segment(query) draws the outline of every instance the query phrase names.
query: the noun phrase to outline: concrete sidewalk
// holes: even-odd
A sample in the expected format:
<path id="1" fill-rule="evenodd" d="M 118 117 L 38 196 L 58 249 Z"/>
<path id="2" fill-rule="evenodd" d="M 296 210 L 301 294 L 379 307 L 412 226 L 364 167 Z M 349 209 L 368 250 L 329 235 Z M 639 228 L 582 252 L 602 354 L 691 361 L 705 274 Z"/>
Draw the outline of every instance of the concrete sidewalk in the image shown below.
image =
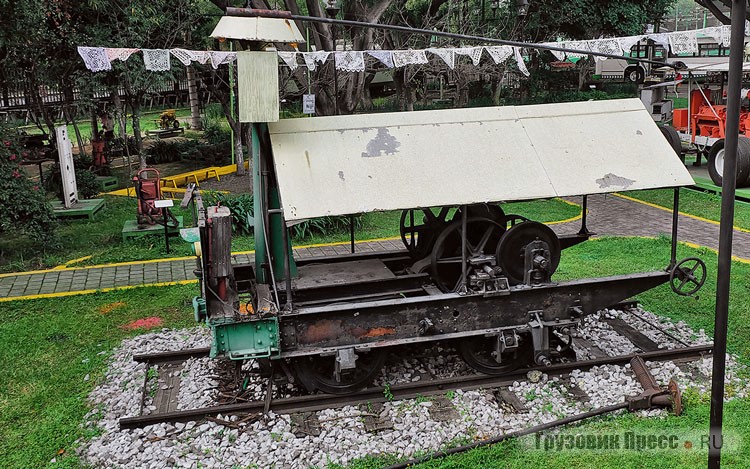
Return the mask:
<path id="1" fill-rule="evenodd" d="M 58 269 L 0 275 L 0 302 L 10 300 L 60 296 L 140 286 L 153 286 L 197 282 L 193 272 L 196 266 L 195 258 L 186 258 L 125 263 L 99 266 Z M 671 211 L 615 194 L 589 196 L 588 228 L 600 236 L 655 236 L 671 234 Z M 678 240 L 718 250 L 719 223 L 690 216 L 680 215 Z M 350 246 L 347 242 L 336 244 L 294 248 L 295 257 L 302 258 L 350 253 Z M 362 241 L 356 244 L 356 251 L 383 251 L 404 249 L 400 239 Z M 750 262 L 750 231 L 735 229 L 734 234 L 734 254 L 739 260 Z M 560 234 L 578 232 L 580 219 L 551 226 Z M 243 253 L 233 256 L 234 264 L 245 264 L 252 261 L 252 254 Z M 580 203 L 579 198 L 571 201 Z"/>

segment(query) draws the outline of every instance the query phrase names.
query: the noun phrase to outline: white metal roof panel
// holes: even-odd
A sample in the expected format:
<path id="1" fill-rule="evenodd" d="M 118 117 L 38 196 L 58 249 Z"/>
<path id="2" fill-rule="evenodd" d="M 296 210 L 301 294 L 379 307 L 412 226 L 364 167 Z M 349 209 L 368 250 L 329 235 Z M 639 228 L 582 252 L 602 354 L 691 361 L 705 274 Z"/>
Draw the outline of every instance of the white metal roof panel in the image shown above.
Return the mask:
<path id="1" fill-rule="evenodd" d="M 304 43 L 305 39 L 293 21 L 287 19 L 279 18 L 245 17 L 222 16 L 210 37 L 265 42 L 292 43 Z"/>
<path id="2" fill-rule="evenodd" d="M 638 99 L 607 101 L 374 114 L 292 119 L 269 124 L 278 181 L 286 219 L 290 221 L 329 215 L 339 215 L 373 211 L 497 201 L 508 201 L 694 184 L 692 179 Z"/>

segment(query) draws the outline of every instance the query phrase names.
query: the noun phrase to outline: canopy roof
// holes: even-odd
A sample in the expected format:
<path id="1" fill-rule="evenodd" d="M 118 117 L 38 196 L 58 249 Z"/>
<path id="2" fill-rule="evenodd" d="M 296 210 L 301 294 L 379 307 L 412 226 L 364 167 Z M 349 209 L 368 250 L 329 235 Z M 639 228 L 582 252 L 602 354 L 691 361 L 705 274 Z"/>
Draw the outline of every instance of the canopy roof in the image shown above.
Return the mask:
<path id="1" fill-rule="evenodd" d="M 281 18 L 248 17 L 222 16 L 210 36 L 216 38 L 245 40 L 263 42 L 290 43 L 304 43 L 305 39 L 293 21 Z"/>
<path id="2" fill-rule="evenodd" d="M 292 119 L 269 124 L 276 171 L 286 221 L 324 216 L 421 207 L 521 200 L 690 185 L 694 181 L 638 98 L 621 100 L 374 114 Z"/>

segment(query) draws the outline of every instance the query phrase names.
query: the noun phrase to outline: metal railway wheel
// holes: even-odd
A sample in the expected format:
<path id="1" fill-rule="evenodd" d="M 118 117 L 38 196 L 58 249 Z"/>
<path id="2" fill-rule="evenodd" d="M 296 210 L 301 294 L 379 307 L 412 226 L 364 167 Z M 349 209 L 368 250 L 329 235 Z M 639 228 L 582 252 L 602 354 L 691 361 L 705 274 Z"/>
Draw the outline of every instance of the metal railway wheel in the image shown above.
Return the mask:
<path id="1" fill-rule="evenodd" d="M 737 170 L 736 183 L 736 187 L 746 187 L 750 181 L 750 138 L 739 136 L 738 142 L 736 166 Z M 708 156 L 708 172 L 713 182 L 718 186 L 722 186 L 724 168 L 725 140 L 719 140 L 711 146 Z"/>
<path id="2" fill-rule="evenodd" d="M 554 273 L 559 264 L 561 255 L 561 246 L 558 238 L 552 229 L 541 223 L 533 221 L 524 221 L 509 228 L 498 244 L 496 254 L 498 264 L 512 284 L 520 284 L 524 282 L 525 268 L 525 246 L 536 240 L 544 241 L 548 246 L 551 258 L 551 273 Z"/>
<path id="3" fill-rule="evenodd" d="M 462 254 L 462 223 L 460 219 L 446 226 L 436 240 L 431 257 L 431 267 L 432 279 L 442 292 L 455 292 L 461 284 L 463 271 Z M 466 256 L 468 263 L 472 260 L 494 255 L 497 246 L 505 230 L 505 225 L 489 218 L 469 217 L 467 221 L 467 249 Z"/>
<path id="4" fill-rule="evenodd" d="M 342 395 L 354 393 L 368 386 L 382 369 L 387 355 L 386 350 L 376 349 L 365 353 L 358 353 L 355 370 L 340 372 L 340 379 L 337 380 L 335 370 L 335 356 L 311 356 L 294 359 L 292 364 L 298 379 L 309 392 L 319 391 L 325 393 Z"/>
<path id="5" fill-rule="evenodd" d="M 499 362 L 496 358 L 498 337 L 494 336 L 488 337 L 470 337 L 459 340 L 457 344 L 457 350 L 465 362 L 473 369 L 479 372 L 491 375 L 502 375 L 513 371 L 532 362 L 533 354 L 533 344 L 529 334 L 522 334 L 518 336 L 518 348 L 507 349 L 502 353 Z"/>
<path id="6" fill-rule="evenodd" d="M 436 215 L 431 208 L 403 210 L 400 219 L 400 233 L 402 241 L 409 252 L 414 258 L 419 259 L 426 257 L 432 249 L 436 237 L 439 233 L 450 221 L 447 220 L 451 207 L 442 207 Z"/>

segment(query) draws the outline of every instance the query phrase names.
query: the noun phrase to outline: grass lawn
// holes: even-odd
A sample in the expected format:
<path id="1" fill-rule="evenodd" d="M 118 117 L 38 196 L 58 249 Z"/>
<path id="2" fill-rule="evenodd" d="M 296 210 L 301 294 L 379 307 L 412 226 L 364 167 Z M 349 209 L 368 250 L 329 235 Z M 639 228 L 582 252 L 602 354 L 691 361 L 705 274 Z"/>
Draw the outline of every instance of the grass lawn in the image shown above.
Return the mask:
<path id="1" fill-rule="evenodd" d="M 140 120 L 140 125 L 141 131 L 144 136 L 147 130 L 154 130 L 159 128 L 158 120 L 162 110 L 158 110 L 146 111 L 142 113 Z M 78 128 L 85 143 L 90 141 L 92 134 L 91 119 L 77 121 Z M 190 108 L 178 108 L 176 111 L 176 117 L 184 128 L 190 115 Z M 67 125 L 68 134 L 70 137 L 74 147 L 77 146 L 76 135 L 73 125 Z M 19 127 L 19 129 L 24 130 L 30 134 L 40 134 L 41 132 L 37 127 L 33 125 Z M 127 120 L 129 134 L 132 130 L 132 120 L 129 116 Z M 61 125 L 65 122 L 58 122 L 57 125 Z"/>
<path id="2" fill-rule="evenodd" d="M 164 321 L 165 327 L 183 327 L 195 325 L 190 301 L 195 292 L 195 285 L 157 288 L 142 288 L 97 294 L 5 303 L 0 304 L 4 319 L 0 327 L 0 424 L 0 468 L 42 468 L 63 449 L 69 455 L 74 441 L 87 435 L 80 425 L 88 409 L 86 398 L 96 381 L 103 378 L 108 354 L 122 339 L 140 333 L 124 331 L 120 326 L 141 318 L 159 315 Z M 80 467 L 75 458 L 65 458 L 58 467 Z"/>
<path id="3" fill-rule="evenodd" d="M 171 252 L 167 254 L 162 235 L 122 242 L 121 233 L 124 221 L 135 218 L 136 204 L 134 199 L 106 195 L 106 207 L 98 213 L 96 221 L 61 221 L 58 230 L 60 246 L 41 246 L 25 237 L 0 237 L 0 272 L 7 272 L 48 268 L 87 256 L 91 258 L 75 264 L 79 266 L 118 262 L 145 260 L 192 255 L 190 245 L 175 237 L 170 243 Z M 579 207 L 557 199 L 507 204 L 506 211 L 521 214 L 529 218 L 547 222 L 575 217 L 581 212 Z M 362 228 L 356 232 L 356 238 L 360 240 L 399 236 L 400 211 L 371 213 L 364 215 Z M 349 241 L 349 232 L 337 232 L 322 236 L 316 236 L 293 240 L 296 245 Z M 234 236 L 232 251 L 245 251 L 255 249 L 253 236 Z M 181 210 L 177 203 L 173 210 L 174 215 L 183 215 L 186 226 L 192 224 L 192 216 L 188 210 Z"/>
<path id="4" fill-rule="evenodd" d="M 684 188 L 680 188 L 680 203 L 679 210 L 684 213 L 687 213 L 711 220 L 716 221 L 720 221 L 720 213 L 721 197 L 716 195 L 701 192 Z M 624 195 L 668 208 L 671 210 L 673 202 L 673 189 L 656 189 L 654 190 L 646 190 L 627 192 L 623 192 Z M 746 229 L 750 229 L 750 204 L 740 201 L 736 201 L 735 206 L 735 213 L 734 226 Z"/>

